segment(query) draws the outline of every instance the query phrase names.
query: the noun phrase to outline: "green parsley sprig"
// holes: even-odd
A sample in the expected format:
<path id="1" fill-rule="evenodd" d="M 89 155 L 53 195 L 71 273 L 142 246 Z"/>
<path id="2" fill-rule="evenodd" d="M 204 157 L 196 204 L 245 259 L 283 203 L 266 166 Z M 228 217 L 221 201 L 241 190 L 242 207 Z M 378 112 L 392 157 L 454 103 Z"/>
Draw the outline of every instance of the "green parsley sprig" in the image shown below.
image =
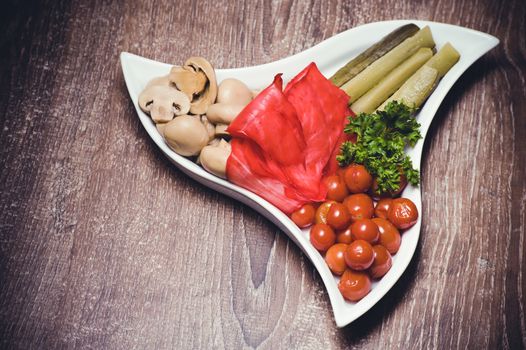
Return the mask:
<path id="1" fill-rule="evenodd" d="M 343 143 L 341 147 L 341 153 L 336 157 L 341 167 L 353 163 L 363 164 L 377 181 L 378 185 L 378 193 L 393 192 L 399 189 L 401 172 L 405 175 L 409 183 L 417 185 L 420 179 L 419 171 L 414 168 L 411 160 L 404 152 L 405 145 L 414 146 L 422 136 L 419 130 L 420 125 L 413 116 L 416 110 L 396 101 L 389 102 L 384 111 L 378 111 L 370 114 L 362 113 L 355 117 L 349 117 L 349 121 L 344 130 L 348 134 L 356 134 L 357 138 L 356 143 L 348 142 Z"/>

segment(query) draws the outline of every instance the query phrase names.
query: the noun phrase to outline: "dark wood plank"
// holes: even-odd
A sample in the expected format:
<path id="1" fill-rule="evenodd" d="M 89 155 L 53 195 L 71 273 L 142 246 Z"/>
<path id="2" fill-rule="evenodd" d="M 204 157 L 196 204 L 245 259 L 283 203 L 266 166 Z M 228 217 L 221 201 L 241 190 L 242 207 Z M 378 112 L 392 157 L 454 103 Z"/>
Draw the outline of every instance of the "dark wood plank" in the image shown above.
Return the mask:
<path id="1" fill-rule="evenodd" d="M 258 2 L 132 1 L 124 5 L 117 2 L 9 1 L 3 6 L 0 41 L 0 151 L 3 168 L 0 174 L 0 348 L 341 348 L 489 348 L 517 349 L 526 347 L 525 293 L 526 227 L 526 5 L 523 1 L 423 2 L 372 1 L 296 2 L 283 0 Z M 411 265 L 398 283 L 373 309 L 345 329 L 336 329 L 323 284 L 310 263 L 282 232 L 250 209 L 201 186 L 178 171 L 160 154 L 139 124 L 124 85 L 118 59 L 121 50 L 176 64 L 197 53 L 210 59 L 218 67 L 239 67 L 273 61 L 303 50 L 339 32 L 360 24 L 394 18 L 418 18 L 458 24 L 497 35 L 502 44 L 471 67 L 448 95 L 431 128 L 422 165 L 424 209 L 421 241 Z"/>

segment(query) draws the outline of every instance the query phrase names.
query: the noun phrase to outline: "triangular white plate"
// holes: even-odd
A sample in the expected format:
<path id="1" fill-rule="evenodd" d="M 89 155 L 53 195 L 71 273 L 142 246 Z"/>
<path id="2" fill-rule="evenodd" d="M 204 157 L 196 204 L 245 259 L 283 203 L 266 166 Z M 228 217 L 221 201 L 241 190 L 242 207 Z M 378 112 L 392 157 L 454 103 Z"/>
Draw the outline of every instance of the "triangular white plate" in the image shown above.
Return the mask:
<path id="1" fill-rule="evenodd" d="M 138 96 L 150 79 L 167 74 L 172 66 L 124 52 L 120 56 L 124 76 L 130 96 L 136 108 L 138 116 L 149 135 L 166 156 L 182 171 L 202 184 L 242 202 L 256 210 L 278 226 L 282 230 L 297 244 L 313 263 L 322 278 L 330 298 L 337 327 L 343 327 L 363 314 L 379 301 L 390 289 L 404 272 L 414 254 L 420 233 L 421 220 L 404 234 L 399 252 L 394 256 L 392 269 L 379 281 L 373 283 L 372 291 L 357 303 L 346 302 L 337 288 L 338 279 L 332 275 L 323 258 L 310 244 L 307 230 L 301 230 L 283 213 L 266 201 L 253 193 L 212 175 L 193 162 L 173 152 L 166 144 L 149 117 L 141 111 L 138 105 Z M 288 81 L 313 60 L 325 76 L 330 76 L 350 59 L 360 53 L 399 26 L 412 22 L 421 27 L 429 25 L 438 48 L 449 41 L 461 53 L 461 59 L 446 75 L 420 111 L 417 117 L 421 125 L 421 131 L 424 137 L 439 106 L 449 90 L 468 67 L 484 54 L 498 44 L 499 40 L 491 35 L 453 25 L 432 22 L 412 20 L 397 20 L 366 24 L 338 34 L 298 54 L 270 63 L 257 66 L 233 69 L 216 69 L 218 81 L 231 77 L 242 80 L 252 89 L 262 89 L 271 83 L 275 74 L 283 73 L 284 81 Z M 403 194 L 414 202 L 422 214 L 420 188 L 408 186 Z M 420 164 L 424 139 L 408 151 L 416 167 Z"/>

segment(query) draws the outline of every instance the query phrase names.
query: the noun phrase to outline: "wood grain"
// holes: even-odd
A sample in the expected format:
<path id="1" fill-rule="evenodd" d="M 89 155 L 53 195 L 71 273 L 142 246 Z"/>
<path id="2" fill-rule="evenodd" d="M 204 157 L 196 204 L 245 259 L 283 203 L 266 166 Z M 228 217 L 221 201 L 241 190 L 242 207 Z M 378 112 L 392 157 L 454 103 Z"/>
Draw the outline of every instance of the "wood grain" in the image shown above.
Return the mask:
<path id="1" fill-rule="evenodd" d="M 526 3 L 522 1 L 352 1 L 214 1 L 144 1 L 122 2 L 8 1 L 3 5 L 0 40 L 0 156 L 0 348 L 53 348 L 170 349 L 208 348 L 323 349 L 332 348 L 497 349 L 526 349 L 526 41 Z M 165 62 L 180 63 L 191 55 L 203 55 L 220 68 L 262 64 L 297 53 L 337 33 L 362 23 L 395 18 L 415 18 L 457 24 L 490 33 L 502 40 L 500 45 L 470 68 L 445 99 L 429 133 L 422 165 L 424 209 L 421 239 L 415 257 L 399 282 L 373 309 L 345 329 L 336 329 L 322 282 L 311 264 L 284 234 L 252 210 L 194 182 L 172 166 L 155 147 L 139 123 L 124 84 L 117 56 L 124 50 Z"/>

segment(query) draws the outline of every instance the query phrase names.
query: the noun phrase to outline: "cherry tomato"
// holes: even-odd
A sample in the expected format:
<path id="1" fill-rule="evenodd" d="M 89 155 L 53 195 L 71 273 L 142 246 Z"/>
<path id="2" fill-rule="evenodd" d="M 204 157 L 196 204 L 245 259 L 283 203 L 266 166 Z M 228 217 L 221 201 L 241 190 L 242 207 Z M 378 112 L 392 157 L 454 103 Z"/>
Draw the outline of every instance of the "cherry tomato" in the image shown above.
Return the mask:
<path id="1" fill-rule="evenodd" d="M 373 217 L 374 211 L 374 204 L 371 198 L 365 194 L 362 193 L 358 194 L 353 194 L 345 198 L 344 203 L 347 207 L 351 216 L 351 221 L 354 222 L 360 219 L 369 219 Z"/>
<path id="2" fill-rule="evenodd" d="M 374 255 L 374 259 L 372 264 L 368 270 L 372 278 L 380 278 L 384 276 L 390 269 L 392 265 L 392 259 L 390 254 L 388 250 L 384 246 L 380 245 L 373 246 Z"/>
<path id="3" fill-rule="evenodd" d="M 360 164 L 351 164 L 346 168 L 344 175 L 345 183 L 351 193 L 362 193 L 367 191 L 371 187 L 373 180 L 372 176 L 364 166 Z"/>
<path id="4" fill-rule="evenodd" d="M 323 203 L 316 209 L 315 218 L 315 223 L 320 223 L 327 224 L 327 215 L 331 206 L 335 203 L 337 203 L 334 201 L 327 201 Z"/>
<path id="5" fill-rule="evenodd" d="M 336 238 L 337 243 L 351 244 L 352 240 L 351 230 L 350 226 L 344 230 L 337 232 L 337 240 Z"/>
<path id="6" fill-rule="evenodd" d="M 392 201 L 388 213 L 388 219 L 399 229 L 406 229 L 412 226 L 417 222 L 418 218 L 418 210 L 416 206 L 410 199 L 404 198 L 397 198 Z"/>
<path id="7" fill-rule="evenodd" d="M 401 237 L 399 232 L 397 228 L 389 221 L 385 219 L 381 218 L 373 218 L 372 221 L 378 226 L 380 234 L 378 243 L 383 246 L 388 250 L 390 254 L 396 254 L 400 247 L 401 243 Z"/>
<path id="8" fill-rule="evenodd" d="M 345 179 L 344 176 L 346 168 L 338 167 L 337 172 L 336 170 L 336 175 L 338 175 L 343 183 L 345 183 Z"/>
<path id="9" fill-rule="evenodd" d="M 405 175 L 401 174 L 399 188 L 399 190 L 380 193 L 378 191 L 378 185 L 376 177 L 373 181 L 370 191 L 371 195 L 376 199 L 394 197 L 398 196 L 404 190 L 408 183 L 406 178 Z"/>
<path id="10" fill-rule="evenodd" d="M 370 292 L 371 288 L 371 282 L 369 276 L 364 272 L 358 271 L 354 271 L 347 269 L 343 274 L 338 285 L 338 287 L 343 297 L 348 300 L 355 302 L 361 299 Z"/>
<path id="11" fill-rule="evenodd" d="M 325 177 L 323 181 L 327 188 L 327 200 L 334 200 L 339 202 L 343 201 L 345 197 L 349 194 L 347 188 L 345 184 L 338 175 L 332 175 L 332 176 Z"/>
<path id="12" fill-rule="evenodd" d="M 363 240 L 356 240 L 351 243 L 347 248 L 345 255 L 345 261 L 349 267 L 355 270 L 364 270 L 368 268 L 372 263 L 374 259 L 374 253 L 371 244 Z"/>
<path id="13" fill-rule="evenodd" d="M 380 218 L 387 219 L 387 213 L 390 205 L 392 201 L 392 198 L 381 198 L 376 205 L 374 210 L 374 214 L 375 216 Z"/>
<path id="14" fill-rule="evenodd" d="M 314 222 L 315 214 L 316 210 L 312 204 L 306 204 L 296 211 L 292 213 L 291 218 L 292 220 L 298 227 L 303 228 L 307 227 L 313 224 Z"/>
<path id="15" fill-rule="evenodd" d="M 347 266 L 345 261 L 344 254 L 347 248 L 347 244 L 336 243 L 327 250 L 325 257 L 326 262 L 333 274 L 338 275 L 342 275 L 345 270 L 346 270 Z"/>
<path id="16" fill-rule="evenodd" d="M 334 244 L 336 240 L 336 236 L 334 232 L 331 227 L 325 224 L 315 224 L 310 231 L 310 240 L 314 247 L 320 252 L 324 252 L 330 248 Z"/>
<path id="17" fill-rule="evenodd" d="M 343 229 L 349 225 L 351 221 L 351 217 L 348 210 L 346 206 L 340 203 L 335 203 L 331 205 L 326 217 L 327 223 L 330 226 L 335 229 Z"/>
<path id="18" fill-rule="evenodd" d="M 377 242 L 380 234 L 379 229 L 375 222 L 370 219 L 362 219 L 358 220 L 351 225 L 351 231 L 353 240 L 364 240 L 372 244 Z"/>

